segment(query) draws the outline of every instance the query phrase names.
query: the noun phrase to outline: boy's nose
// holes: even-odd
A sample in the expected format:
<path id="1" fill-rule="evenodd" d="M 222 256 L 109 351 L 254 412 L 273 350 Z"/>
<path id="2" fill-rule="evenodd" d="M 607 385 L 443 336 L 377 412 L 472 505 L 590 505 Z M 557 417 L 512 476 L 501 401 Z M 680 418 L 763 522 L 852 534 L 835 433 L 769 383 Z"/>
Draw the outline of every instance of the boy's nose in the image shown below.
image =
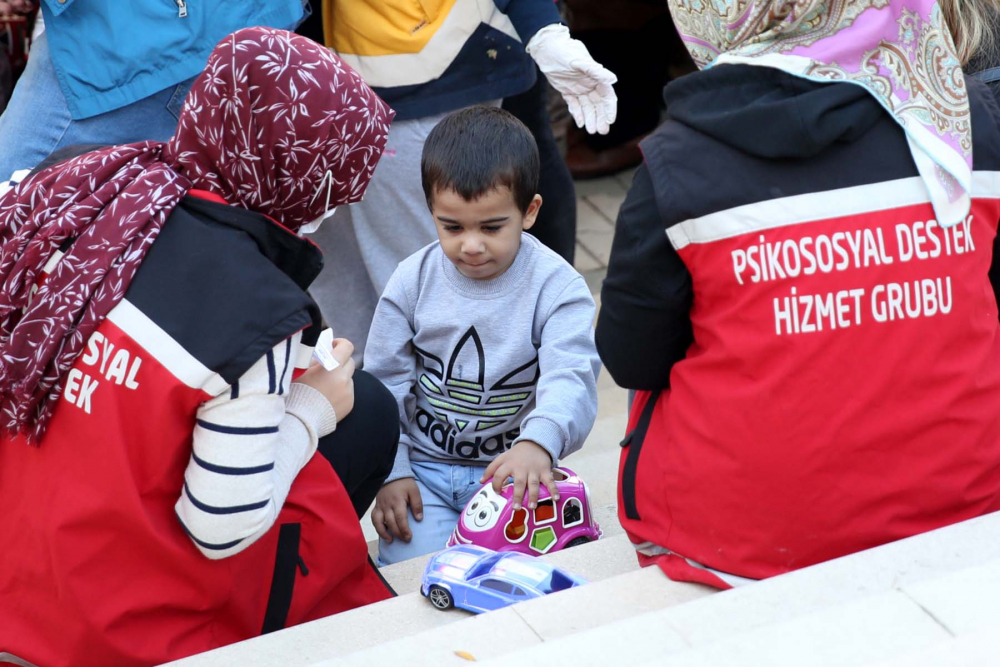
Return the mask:
<path id="1" fill-rule="evenodd" d="M 466 255 L 475 255 L 484 252 L 485 246 L 479 238 L 472 237 L 474 238 L 469 238 L 463 241 L 462 250 Z"/>

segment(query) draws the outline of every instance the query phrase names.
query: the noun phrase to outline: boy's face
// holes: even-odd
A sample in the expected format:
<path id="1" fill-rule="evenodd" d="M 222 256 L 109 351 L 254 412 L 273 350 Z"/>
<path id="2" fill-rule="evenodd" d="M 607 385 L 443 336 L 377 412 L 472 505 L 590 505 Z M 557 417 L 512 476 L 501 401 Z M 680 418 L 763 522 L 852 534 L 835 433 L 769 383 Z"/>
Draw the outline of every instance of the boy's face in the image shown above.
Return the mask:
<path id="1" fill-rule="evenodd" d="M 510 189 L 503 187 L 488 192 L 473 201 L 467 201 L 452 189 L 436 190 L 431 209 L 442 248 L 445 254 L 465 277 L 480 280 L 487 280 L 499 276 L 512 265 L 520 246 L 521 232 L 530 228 L 534 223 L 542 202 L 541 196 L 536 194 L 524 215 L 518 208 Z"/>

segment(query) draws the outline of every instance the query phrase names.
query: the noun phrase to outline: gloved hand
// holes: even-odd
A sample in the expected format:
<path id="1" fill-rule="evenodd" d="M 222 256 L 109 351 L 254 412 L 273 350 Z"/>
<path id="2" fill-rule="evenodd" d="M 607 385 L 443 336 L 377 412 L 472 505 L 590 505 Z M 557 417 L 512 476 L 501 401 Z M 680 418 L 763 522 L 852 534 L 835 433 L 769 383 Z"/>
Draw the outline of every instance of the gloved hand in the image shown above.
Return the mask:
<path id="1" fill-rule="evenodd" d="M 617 77 L 593 59 L 583 43 L 572 38 L 567 27 L 560 24 L 553 24 L 540 29 L 526 45 L 526 51 L 534 60 L 551 85 L 561 94 L 567 103 L 569 111 L 578 127 L 586 127 L 587 132 L 607 134 L 616 117 L 617 109 L 617 98 L 612 87 L 617 81 Z"/>

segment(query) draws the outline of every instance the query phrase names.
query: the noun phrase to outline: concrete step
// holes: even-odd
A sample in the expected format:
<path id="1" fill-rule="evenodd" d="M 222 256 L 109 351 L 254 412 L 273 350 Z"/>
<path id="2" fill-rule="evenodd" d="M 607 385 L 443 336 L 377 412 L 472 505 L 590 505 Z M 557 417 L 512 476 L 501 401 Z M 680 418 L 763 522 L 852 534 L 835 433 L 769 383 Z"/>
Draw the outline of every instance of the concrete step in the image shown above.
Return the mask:
<path id="1" fill-rule="evenodd" d="M 444 612 L 435 609 L 417 592 L 427 556 L 384 568 L 382 572 L 398 592 L 398 597 L 375 604 L 191 657 L 171 664 L 186 667 L 202 667 L 287 664 L 304 665 L 370 648 L 384 642 L 442 629 L 467 620 L 475 615 L 456 609 Z M 592 582 L 613 578 L 627 572 L 638 575 L 638 566 L 633 547 L 624 534 L 542 556 L 545 560 L 578 574 Z M 605 617 L 593 616 L 595 622 Z"/>
<path id="2" fill-rule="evenodd" d="M 525 602 L 493 612 L 476 616 L 454 610 L 438 613 L 464 616 L 458 622 L 387 642 L 319 663 L 321 667 L 402 664 L 417 667 L 467 663 L 463 655 L 471 655 L 478 661 L 499 657 L 508 665 L 505 655 L 563 637 L 571 639 L 612 623 L 670 606 L 680 605 L 714 593 L 714 589 L 694 584 L 671 582 L 657 569 L 648 568 L 643 570 L 634 570 L 580 587 Z M 558 659 L 554 664 L 569 664 Z"/>
<path id="3" fill-rule="evenodd" d="M 956 667 L 961 666 L 976 667 L 1000 663 L 1000 617 L 997 613 L 997 606 L 1000 599 L 1000 560 L 986 565 L 967 568 L 953 574 L 904 587 L 902 591 L 947 630 L 951 637 L 928 648 L 908 652 L 878 663 L 876 667 Z"/>
<path id="4" fill-rule="evenodd" d="M 512 653 L 492 644 L 481 648 L 489 657 L 502 656 L 503 664 L 549 663 L 583 665 L 630 664 L 662 664 L 669 654 L 669 665 L 786 664 L 864 664 L 889 659 L 909 649 L 920 650 L 959 633 L 980 632 L 985 624 L 997 622 L 996 601 L 1000 595 L 1000 512 L 722 593 L 606 625 L 576 635 L 549 640 Z M 905 638 L 888 653 L 879 652 L 878 642 L 894 642 L 897 635 Z M 677 654 L 697 648 L 685 661 L 675 662 Z M 842 645 L 866 647 L 849 656 Z M 827 633 L 826 627 L 846 629 L 838 636 Z M 829 663 L 817 658 L 828 654 L 837 658 Z"/>
<path id="5" fill-rule="evenodd" d="M 478 616 L 455 610 L 440 613 L 415 593 L 190 658 L 175 664 L 191 667 L 198 665 L 383 665 L 394 659 L 409 665 L 467 664 L 458 651 L 494 665 L 510 665 L 521 659 L 573 665 L 660 664 L 668 654 L 671 665 L 746 664 L 867 664 L 938 646 L 958 636 L 973 635 L 996 623 L 995 604 L 1000 595 L 1000 512 L 726 592 L 716 593 L 705 587 L 668 581 L 656 567 L 619 573 L 581 587 Z M 588 562 L 618 559 L 627 567 L 625 537 L 616 537 L 544 557 L 550 560 L 557 556 L 582 574 L 596 576 Z M 972 655 L 985 644 L 981 638 L 965 641 L 960 649 Z"/>
<path id="6" fill-rule="evenodd" d="M 699 667 L 756 664 L 765 664 L 777 667 L 807 664 L 818 666 L 865 665 L 896 661 L 900 664 L 912 664 L 909 659 L 927 652 L 948 653 L 955 649 L 955 640 L 964 635 L 998 629 L 997 596 L 1000 591 L 1000 559 L 983 566 L 963 569 L 958 572 L 844 604 L 831 606 L 803 616 L 712 642 L 704 646 L 684 649 L 668 657 L 671 667 Z M 963 644 L 964 650 L 981 653 L 981 637 Z M 663 664 L 662 656 L 648 666 Z M 996 664 L 999 656 L 995 652 L 992 657 Z"/>
<path id="7" fill-rule="evenodd" d="M 656 657 L 642 664 L 651 667 L 667 663 L 674 667 L 734 667 L 746 665 L 767 665 L 771 667 L 789 667 L 807 664 L 811 667 L 839 667 L 843 665 L 863 665 L 911 651 L 925 649 L 949 638 L 948 633 L 901 592 L 893 591 L 828 608 L 787 621 L 722 639 L 702 646 L 690 647 L 682 634 L 666 631 L 674 642 Z"/>
<path id="8" fill-rule="evenodd" d="M 931 646 L 897 655 L 892 658 L 875 663 L 870 667 L 981 667 L 998 664 L 997 656 L 1000 656 L 1000 624 L 989 626 L 982 630 L 943 641 Z"/>
<path id="9" fill-rule="evenodd" d="M 414 635 L 438 627 L 442 622 L 442 615 L 418 594 L 409 594 L 300 625 L 169 663 L 173 667 L 270 667 L 276 665 L 300 666 L 313 664 L 334 656 L 342 655 L 376 645 L 393 637 Z"/>

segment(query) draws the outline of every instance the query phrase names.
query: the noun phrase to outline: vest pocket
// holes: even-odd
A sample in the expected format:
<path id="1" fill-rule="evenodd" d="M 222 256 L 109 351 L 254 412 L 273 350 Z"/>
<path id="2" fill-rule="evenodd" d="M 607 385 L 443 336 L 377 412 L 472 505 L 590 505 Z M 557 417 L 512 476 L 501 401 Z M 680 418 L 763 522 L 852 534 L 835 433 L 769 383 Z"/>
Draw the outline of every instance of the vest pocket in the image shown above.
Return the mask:
<path id="1" fill-rule="evenodd" d="M 658 401 L 661 391 L 659 389 L 652 392 L 646 402 L 634 429 L 626 435 L 625 439 L 621 443 L 621 447 L 628 447 L 626 458 L 622 471 L 621 482 L 622 497 L 626 518 L 634 520 L 641 520 L 637 507 L 635 487 L 638 462 L 652 416 Z"/>
<path id="2" fill-rule="evenodd" d="M 287 523 L 280 526 L 272 581 L 261 634 L 266 634 L 284 628 L 293 597 L 297 570 L 301 570 L 304 576 L 309 573 L 299 554 L 301 531 L 301 523 Z"/>

